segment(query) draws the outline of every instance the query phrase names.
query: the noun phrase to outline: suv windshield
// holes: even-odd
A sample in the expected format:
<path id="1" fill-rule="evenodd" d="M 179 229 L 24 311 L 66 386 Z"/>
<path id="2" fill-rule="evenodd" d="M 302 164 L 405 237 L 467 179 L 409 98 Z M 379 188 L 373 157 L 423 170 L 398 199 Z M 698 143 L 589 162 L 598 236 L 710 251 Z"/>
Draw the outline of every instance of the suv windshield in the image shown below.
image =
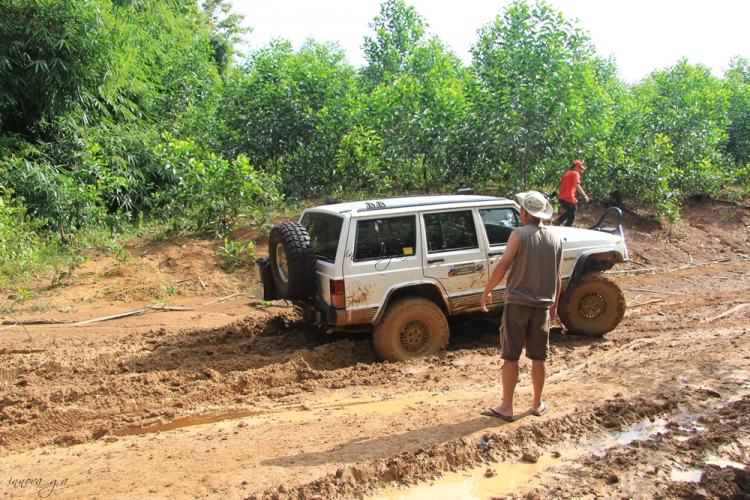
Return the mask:
<path id="1" fill-rule="evenodd" d="M 338 244 L 343 222 L 342 218 L 331 214 L 321 213 L 309 212 L 304 214 L 300 222 L 305 228 L 309 234 L 312 242 L 314 250 L 318 258 L 330 262 L 334 262 L 336 257 Z"/>

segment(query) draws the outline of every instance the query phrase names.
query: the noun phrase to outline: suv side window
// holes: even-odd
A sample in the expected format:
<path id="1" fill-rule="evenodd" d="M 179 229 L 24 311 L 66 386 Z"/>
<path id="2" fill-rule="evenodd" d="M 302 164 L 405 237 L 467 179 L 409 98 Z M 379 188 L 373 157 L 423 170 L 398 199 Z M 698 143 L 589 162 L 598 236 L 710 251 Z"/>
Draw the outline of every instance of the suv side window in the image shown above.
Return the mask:
<path id="1" fill-rule="evenodd" d="M 315 253 L 320 259 L 331 263 L 335 262 L 340 235 L 343 223 L 343 219 L 330 214 L 311 212 L 307 212 L 303 216 L 300 222 L 306 229 L 310 236 Z"/>
<path id="2" fill-rule="evenodd" d="M 518 214 L 513 208 L 499 208 L 495 209 L 479 210 L 486 231 L 489 243 L 491 246 L 507 244 L 509 238 L 514 228 L 522 225 Z"/>
<path id="3" fill-rule="evenodd" d="M 360 261 L 393 257 L 414 255 L 416 244 L 416 215 L 382 218 L 358 221 L 353 261 Z"/>
<path id="4" fill-rule="evenodd" d="M 424 216 L 428 253 L 478 248 L 477 238 L 473 215 L 471 210 L 426 214 Z"/>

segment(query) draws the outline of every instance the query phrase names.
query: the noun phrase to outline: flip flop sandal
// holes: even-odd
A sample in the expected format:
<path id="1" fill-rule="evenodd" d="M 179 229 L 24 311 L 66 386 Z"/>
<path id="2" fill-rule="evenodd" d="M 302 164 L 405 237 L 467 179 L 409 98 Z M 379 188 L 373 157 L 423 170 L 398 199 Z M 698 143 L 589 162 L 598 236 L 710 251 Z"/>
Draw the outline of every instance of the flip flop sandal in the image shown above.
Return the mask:
<path id="1" fill-rule="evenodd" d="M 499 418 L 508 422 L 514 422 L 515 418 L 511 416 L 509 416 L 503 415 L 491 408 L 487 408 L 480 413 L 481 415 L 486 416 Z"/>
<path id="2" fill-rule="evenodd" d="M 530 413 L 535 416 L 540 417 L 546 412 L 549 410 L 549 406 L 546 402 L 542 402 L 542 404 L 540 410 L 536 412 L 532 411 Z"/>

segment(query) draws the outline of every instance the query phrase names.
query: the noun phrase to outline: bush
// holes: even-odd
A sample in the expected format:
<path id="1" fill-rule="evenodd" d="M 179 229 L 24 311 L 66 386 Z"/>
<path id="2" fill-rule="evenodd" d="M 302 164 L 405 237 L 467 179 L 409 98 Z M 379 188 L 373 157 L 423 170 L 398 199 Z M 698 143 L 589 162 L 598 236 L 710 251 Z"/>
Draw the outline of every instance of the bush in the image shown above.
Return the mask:
<path id="1" fill-rule="evenodd" d="M 156 147 L 155 151 L 172 182 L 168 187 L 155 195 L 156 202 L 163 211 L 177 217 L 185 217 L 191 227 L 203 233 L 219 237 L 227 233 L 239 218 L 245 218 L 251 225 L 263 225 L 267 223 L 274 206 L 280 201 L 277 176 L 257 171 L 243 154 L 231 162 L 210 153 L 206 154 L 192 141 L 173 140 L 165 134 L 166 143 Z"/>
<path id="2" fill-rule="evenodd" d="M 26 216 L 26 210 L 11 198 L 12 191 L 6 189 L 0 185 L 0 268 L 5 273 L 15 273 L 24 268 L 35 256 L 39 247 L 39 242 L 35 232 L 42 222 L 35 222 Z"/>

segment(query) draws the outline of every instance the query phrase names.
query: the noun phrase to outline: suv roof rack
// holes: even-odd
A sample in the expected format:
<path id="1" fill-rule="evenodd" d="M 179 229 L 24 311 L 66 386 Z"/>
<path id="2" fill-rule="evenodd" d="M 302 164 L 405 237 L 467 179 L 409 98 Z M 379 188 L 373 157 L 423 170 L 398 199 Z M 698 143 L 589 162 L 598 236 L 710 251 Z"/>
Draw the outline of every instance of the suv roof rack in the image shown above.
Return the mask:
<path id="1" fill-rule="evenodd" d="M 508 199 L 501 197 L 473 196 L 466 195 L 459 198 L 454 198 L 452 197 L 443 201 L 428 200 L 408 202 L 388 205 L 382 201 L 371 201 L 365 202 L 366 207 L 358 209 L 357 212 L 363 212 L 388 209 L 403 208 L 431 205 L 438 205 L 464 203 L 488 201 L 492 201 L 496 200 L 501 201 Z"/>

